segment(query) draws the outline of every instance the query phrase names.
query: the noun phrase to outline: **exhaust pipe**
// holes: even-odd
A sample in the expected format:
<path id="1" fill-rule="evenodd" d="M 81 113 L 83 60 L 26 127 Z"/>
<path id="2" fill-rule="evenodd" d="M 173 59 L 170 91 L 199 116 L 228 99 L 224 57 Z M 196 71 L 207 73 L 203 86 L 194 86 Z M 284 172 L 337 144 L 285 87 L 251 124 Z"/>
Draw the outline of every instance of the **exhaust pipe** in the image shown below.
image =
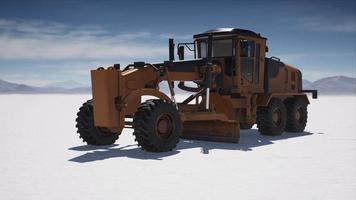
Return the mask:
<path id="1" fill-rule="evenodd" d="M 169 40 L 169 61 L 174 61 L 175 60 L 174 55 L 174 41 L 171 37 Z"/>
<path id="2" fill-rule="evenodd" d="M 207 80 L 206 86 L 207 84 L 206 93 L 206 107 L 207 111 L 209 109 L 210 99 L 210 94 L 211 80 L 211 76 L 212 58 L 212 42 L 213 38 L 212 34 L 209 34 L 208 37 L 208 44 L 207 61 L 207 76 L 206 80 Z"/>

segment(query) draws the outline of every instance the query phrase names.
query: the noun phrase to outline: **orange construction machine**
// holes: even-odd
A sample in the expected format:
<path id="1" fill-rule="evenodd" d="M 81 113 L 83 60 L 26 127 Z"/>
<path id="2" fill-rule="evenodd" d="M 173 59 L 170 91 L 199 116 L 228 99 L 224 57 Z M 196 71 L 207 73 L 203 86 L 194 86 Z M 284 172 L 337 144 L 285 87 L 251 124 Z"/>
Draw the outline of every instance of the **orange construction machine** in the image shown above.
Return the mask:
<path id="1" fill-rule="evenodd" d="M 273 136 L 281 134 L 285 131 L 292 132 L 302 132 L 307 124 L 307 107 L 309 100 L 305 93 L 310 92 L 317 98 L 317 90 L 302 90 L 302 75 L 299 70 L 282 62 L 277 57 L 265 58 L 267 50 L 266 39 L 259 34 L 248 30 L 234 28 L 210 30 L 194 36 L 194 42 L 176 44 L 179 60 L 175 62 L 174 55 L 175 45 L 173 39 L 169 39 L 169 61 L 158 63 L 135 62 L 121 69 L 118 63 L 105 69 L 101 67 L 91 71 L 92 89 L 93 99 L 88 101 L 81 107 L 76 120 L 79 135 L 89 145 L 108 145 L 114 143 L 125 127 L 134 129 L 133 133 L 139 146 L 148 151 L 159 152 L 172 150 L 181 138 L 187 138 L 231 142 L 238 142 L 240 129 L 249 129 L 256 123 L 260 134 Z M 178 103 L 175 98 L 175 86 L 192 94 L 183 101 Z M 194 53 L 194 60 L 184 60 L 185 47 Z M 164 81 L 169 85 L 169 95 L 160 90 L 159 84 Z M 142 96 L 152 96 L 150 100 L 142 101 Z"/>

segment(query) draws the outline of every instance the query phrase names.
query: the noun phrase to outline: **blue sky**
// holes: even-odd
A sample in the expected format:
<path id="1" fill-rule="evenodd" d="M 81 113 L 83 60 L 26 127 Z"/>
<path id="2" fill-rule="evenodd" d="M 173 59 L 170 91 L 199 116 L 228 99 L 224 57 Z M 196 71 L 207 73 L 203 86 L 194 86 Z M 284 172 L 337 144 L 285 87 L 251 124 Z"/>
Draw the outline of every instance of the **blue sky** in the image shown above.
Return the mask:
<path id="1" fill-rule="evenodd" d="M 134 61 L 158 62 L 168 59 L 167 38 L 173 37 L 180 41 L 191 41 L 193 34 L 219 27 L 238 27 L 255 31 L 268 38 L 269 56 L 278 56 L 285 62 L 301 69 L 305 79 L 314 80 L 327 76 L 340 75 L 356 77 L 356 4 L 352 1 L 245 1 L 170 1 L 134 1 L 98 1 L 84 0 L 70 1 L 66 0 L 58 1 L 39 1 L 0 0 L 0 79 L 41 86 L 55 81 L 74 80 L 88 84 L 90 80 L 90 69 L 117 63 L 124 65 Z"/>

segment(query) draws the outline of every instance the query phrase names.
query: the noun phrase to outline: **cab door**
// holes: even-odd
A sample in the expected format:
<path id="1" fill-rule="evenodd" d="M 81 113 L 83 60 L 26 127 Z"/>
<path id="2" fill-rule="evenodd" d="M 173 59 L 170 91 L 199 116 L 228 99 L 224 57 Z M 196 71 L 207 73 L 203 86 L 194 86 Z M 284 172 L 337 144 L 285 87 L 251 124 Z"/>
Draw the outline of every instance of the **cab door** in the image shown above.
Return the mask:
<path id="1" fill-rule="evenodd" d="M 237 75 L 237 89 L 239 93 L 255 93 L 263 91 L 260 69 L 261 69 L 261 54 L 261 43 L 257 40 L 253 38 L 243 37 L 239 37 L 236 43 L 236 55 Z"/>

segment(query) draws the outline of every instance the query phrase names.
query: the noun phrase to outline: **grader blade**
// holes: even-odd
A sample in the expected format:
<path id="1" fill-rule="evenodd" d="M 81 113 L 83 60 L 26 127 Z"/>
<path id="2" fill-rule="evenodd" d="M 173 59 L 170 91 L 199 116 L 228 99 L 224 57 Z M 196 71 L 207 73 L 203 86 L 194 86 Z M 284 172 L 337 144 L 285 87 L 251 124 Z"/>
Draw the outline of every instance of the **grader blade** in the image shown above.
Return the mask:
<path id="1" fill-rule="evenodd" d="M 239 123 L 232 121 L 187 121 L 183 123 L 183 129 L 181 138 L 188 139 L 192 139 L 212 141 L 238 143 L 240 134 L 240 130 Z"/>

